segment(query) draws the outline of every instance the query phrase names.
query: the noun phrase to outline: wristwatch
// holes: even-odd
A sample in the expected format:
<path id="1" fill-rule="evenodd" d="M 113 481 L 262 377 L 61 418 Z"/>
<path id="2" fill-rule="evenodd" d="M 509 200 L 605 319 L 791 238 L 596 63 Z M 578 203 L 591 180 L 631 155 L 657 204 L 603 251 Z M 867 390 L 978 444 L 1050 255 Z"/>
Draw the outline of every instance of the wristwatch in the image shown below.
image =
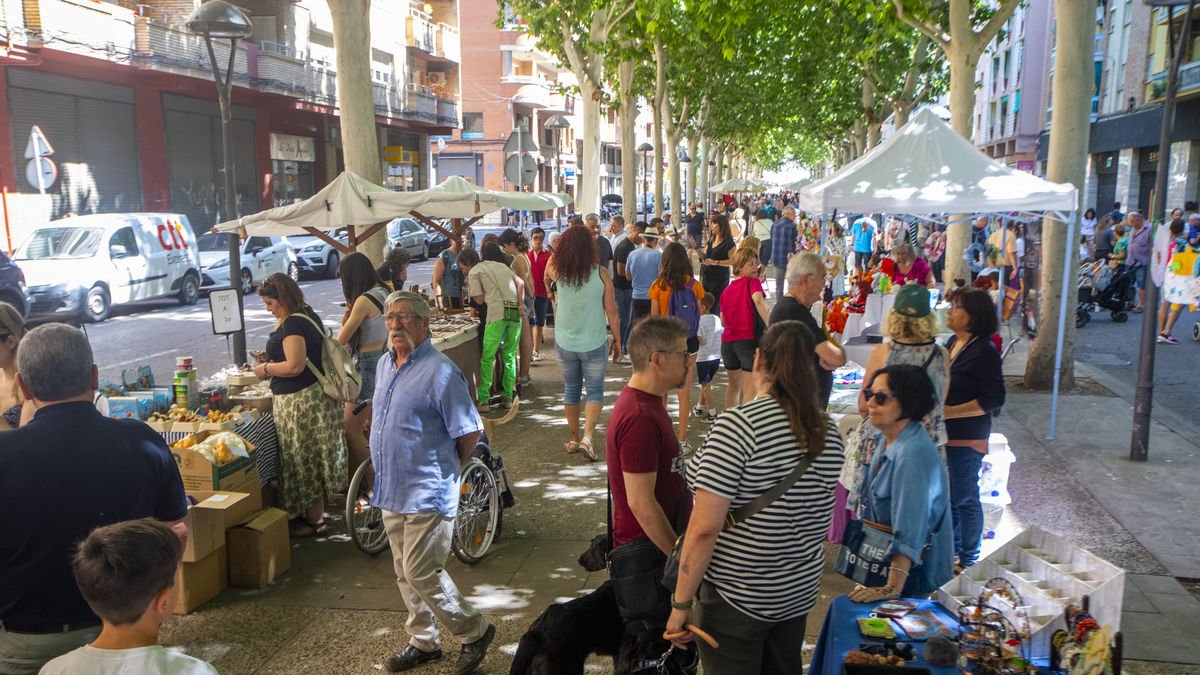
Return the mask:
<path id="1" fill-rule="evenodd" d="M 672 593 L 670 601 L 672 608 L 681 610 L 690 609 L 693 607 L 694 599 L 689 599 L 682 602 L 676 601 Z"/>

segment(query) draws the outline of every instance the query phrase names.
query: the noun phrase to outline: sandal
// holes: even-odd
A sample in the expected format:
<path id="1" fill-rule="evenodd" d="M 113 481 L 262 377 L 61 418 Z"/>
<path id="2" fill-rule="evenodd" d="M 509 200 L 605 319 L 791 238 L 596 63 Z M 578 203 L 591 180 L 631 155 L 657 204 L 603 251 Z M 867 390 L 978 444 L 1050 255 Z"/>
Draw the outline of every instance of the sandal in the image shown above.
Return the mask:
<path id="1" fill-rule="evenodd" d="M 329 532 L 329 525 L 323 520 L 316 523 L 311 523 L 306 521 L 302 521 L 291 528 L 289 537 L 296 538 L 325 537 Z"/>
<path id="2" fill-rule="evenodd" d="M 577 441 L 569 441 L 563 445 L 566 451 L 566 454 L 575 454 L 578 452 L 580 445 Z"/>
<path id="3" fill-rule="evenodd" d="M 591 439 L 585 437 L 580 441 L 579 446 L 587 457 L 592 461 L 596 461 L 598 458 L 592 446 Z"/>

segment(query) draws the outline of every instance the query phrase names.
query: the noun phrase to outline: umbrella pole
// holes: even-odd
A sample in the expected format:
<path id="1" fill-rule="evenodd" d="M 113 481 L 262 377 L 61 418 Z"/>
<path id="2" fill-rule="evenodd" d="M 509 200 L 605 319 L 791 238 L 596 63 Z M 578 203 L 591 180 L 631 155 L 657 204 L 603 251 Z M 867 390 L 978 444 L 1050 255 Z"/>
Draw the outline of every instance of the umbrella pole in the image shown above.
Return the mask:
<path id="1" fill-rule="evenodd" d="M 1066 244 L 1065 248 L 1062 287 L 1062 294 L 1060 302 L 1053 383 L 1052 404 L 1049 434 L 1047 440 L 1055 440 L 1055 432 L 1060 384 L 1062 370 L 1061 366 L 1068 301 L 1068 293 L 1074 285 L 1074 275 L 1070 274 L 1070 264 L 1072 257 L 1072 246 L 1077 245 L 1072 242 L 1075 235 L 1075 224 L 1077 209 L 1072 209 L 1068 217 Z"/>

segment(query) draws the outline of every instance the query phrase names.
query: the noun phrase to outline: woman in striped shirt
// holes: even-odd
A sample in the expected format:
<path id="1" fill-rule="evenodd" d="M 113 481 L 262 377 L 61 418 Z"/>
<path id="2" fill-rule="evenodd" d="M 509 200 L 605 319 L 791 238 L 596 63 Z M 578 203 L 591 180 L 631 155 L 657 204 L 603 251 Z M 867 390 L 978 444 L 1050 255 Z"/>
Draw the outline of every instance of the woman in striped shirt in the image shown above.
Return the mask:
<path id="1" fill-rule="evenodd" d="M 689 622 L 710 633 L 720 643 L 720 651 L 698 644 L 705 674 L 802 673 L 801 653 L 807 616 L 817 597 L 824 563 L 822 544 L 833 510 L 833 490 L 843 462 L 842 440 L 835 425 L 819 408 L 813 360 L 802 357 L 815 349 L 809 331 L 798 321 L 773 323 L 764 334 L 753 368 L 761 397 L 723 413 L 688 468 L 696 499 L 682 552 L 678 582 L 673 595 L 667 632 L 678 633 Z M 761 496 L 788 476 L 804 456 L 812 465 L 784 494 L 750 517 L 723 531 L 729 513 Z M 690 634 L 675 642 L 682 647 L 693 640 Z"/>

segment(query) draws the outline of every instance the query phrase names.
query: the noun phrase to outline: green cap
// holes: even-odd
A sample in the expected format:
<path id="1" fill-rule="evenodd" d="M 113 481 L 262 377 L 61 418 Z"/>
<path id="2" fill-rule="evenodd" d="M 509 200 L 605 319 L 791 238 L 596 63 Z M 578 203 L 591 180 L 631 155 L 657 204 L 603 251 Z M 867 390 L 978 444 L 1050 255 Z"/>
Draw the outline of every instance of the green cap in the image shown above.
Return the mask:
<path id="1" fill-rule="evenodd" d="M 930 313 L 930 295 L 927 288 L 916 283 L 909 283 L 900 287 L 892 310 L 906 317 L 915 318 L 924 317 Z"/>

